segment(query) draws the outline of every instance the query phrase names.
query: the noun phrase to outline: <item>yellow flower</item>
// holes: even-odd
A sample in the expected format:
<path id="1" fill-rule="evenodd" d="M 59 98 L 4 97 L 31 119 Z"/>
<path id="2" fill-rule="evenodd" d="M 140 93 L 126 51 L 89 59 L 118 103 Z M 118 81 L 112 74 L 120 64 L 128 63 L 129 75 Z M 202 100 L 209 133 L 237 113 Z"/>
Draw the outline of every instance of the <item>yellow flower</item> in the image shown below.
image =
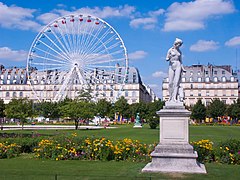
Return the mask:
<path id="1" fill-rule="evenodd" d="M 57 161 L 60 159 L 56 158 L 56 162 Z"/>

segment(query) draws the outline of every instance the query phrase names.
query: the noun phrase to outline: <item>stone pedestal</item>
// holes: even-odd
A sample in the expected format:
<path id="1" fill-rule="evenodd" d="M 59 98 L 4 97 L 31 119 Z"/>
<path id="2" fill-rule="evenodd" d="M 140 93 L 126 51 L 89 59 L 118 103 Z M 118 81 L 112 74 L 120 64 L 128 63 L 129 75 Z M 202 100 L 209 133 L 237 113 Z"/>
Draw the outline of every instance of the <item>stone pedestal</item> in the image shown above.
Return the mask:
<path id="1" fill-rule="evenodd" d="M 146 165 L 142 170 L 142 172 L 170 172 L 193 173 L 207 173 L 204 165 L 199 163 L 196 161 L 197 157 L 197 152 L 194 151 L 192 146 L 189 143 L 189 133 L 188 129 L 190 113 L 188 110 L 186 110 L 182 103 L 171 103 L 167 102 L 165 107 L 161 110 L 156 113 L 160 116 L 160 143 L 156 146 L 155 150 L 151 154 L 152 162 Z"/>

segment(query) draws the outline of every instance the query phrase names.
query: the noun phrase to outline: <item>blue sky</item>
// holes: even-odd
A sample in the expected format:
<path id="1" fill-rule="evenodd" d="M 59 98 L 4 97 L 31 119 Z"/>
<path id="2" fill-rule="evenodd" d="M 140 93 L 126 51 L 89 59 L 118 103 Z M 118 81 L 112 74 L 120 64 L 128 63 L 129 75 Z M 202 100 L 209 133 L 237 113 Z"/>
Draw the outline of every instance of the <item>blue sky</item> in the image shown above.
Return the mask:
<path id="1" fill-rule="evenodd" d="M 149 85 L 160 98 L 162 80 L 167 74 L 168 64 L 165 59 L 167 50 L 171 47 L 176 37 L 181 38 L 184 43 L 182 48 L 184 65 L 201 64 L 207 65 L 209 63 L 217 65 L 232 65 L 233 69 L 237 68 L 240 69 L 240 4 L 239 0 L 181 0 L 177 1 L 171 0 L 150 0 L 146 1 L 132 0 L 120 0 L 116 1 L 110 0 L 96 0 L 92 1 L 78 0 L 39 0 L 41 1 L 31 0 L 20 1 L 14 0 L 0 1 L 0 63 L 7 67 L 12 66 L 26 66 L 27 54 L 32 42 L 42 27 L 56 18 L 62 16 L 73 13 L 81 13 L 94 15 L 106 21 L 119 33 L 123 40 L 128 51 L 130 65 L 138 68 L 145 84 Z"/>

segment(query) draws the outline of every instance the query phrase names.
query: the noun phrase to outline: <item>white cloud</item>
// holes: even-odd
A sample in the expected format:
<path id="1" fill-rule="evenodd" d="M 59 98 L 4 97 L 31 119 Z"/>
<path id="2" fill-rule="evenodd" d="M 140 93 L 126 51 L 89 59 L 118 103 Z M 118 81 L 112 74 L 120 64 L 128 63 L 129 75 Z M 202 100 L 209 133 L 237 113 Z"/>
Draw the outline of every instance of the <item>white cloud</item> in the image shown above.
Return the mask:
<path id="1" fill-rule="evenodd" d="M 168 74 L 162 71 L 157 71 L 153 73 L 152 76 L 156 78 L 164 78 L 168 76 Z"/>
<path id="2" fill-rule="evenodd" d="M 42 26 L 32 19 L 34 18 L 33 13 L 37 11 L 34 9 L 32 9 L 24 8 L 12 5 L 13 6 L 8 6 L 0 2 L 0 26 L 4 27 L 5 28 L 12 28 L 24 30 L 35 30 L 40 28 Z"/>
<path id="3" fill-rule="evenodd" d="M 190 48 L 191 51 L 202 52 L 208 51 L 212 51 L 217 49 L 219 48 L 218 44 L 220 43 L 211 40 L 209 41 L 204 40 L 200 40 L 195 44 L 193 44 Z"/>
<path id="4" fill-rule="evenodd" d="M 42 23 L 47 24 L 59 17 L 61 16 L 54 13 L 45 13 L 37 17 L 37 20 L 41 21 Z"/>
<path id="5" fill-rule="evenodd" d="M 240 45 L 240 36 L 235 36 L 237 37 L 234 37 L 227 41 L 225 43 L 226 46 L 236 46 Z"/>
<path id="6" fill-rule="evenodd" d="M 136 28 L 140 28 L 138 27 L 143 26 L 143 28 L 149 27 L 150 24 L 154 29 L 156 22 L 157 24 L 157 19 L 154 17 L 149 17 L 147 18 L 138 18 L 131 20 L 130 25 L 131 27 Z"/>
<path id="7" fill-rule="evenodd" d="M 27 57 L 27 52 L 23 50 L 18 50 L 20 51 L 10 49 L 9 47 L 0 47 L 0 59 L 14 61 L 26 61 Z"/>
<path id="8" fill-rule="evenodd" d="M 130 22 L 130 27 L 137 28 L 143 27 L 141 28 L 145 29 L 154 29 L 156 26 L 158 22 L 158 16 L 162 15 L 164 12 L 164 10 L 163 9 L 159 9 L 155 11 L 152 11 L 148 12 L 148 17 L 143 17 L 132 19 Z"/>
<path id="9" fill-rule="evenodd" d="M 135 51 L 135 52 L 129 54 L 128 56 L 130 60 L 142 59 L 146 57 L 148 53 L 144 51 L 140 50 L 139 51 Z"/>
<path id="10" fill-rule="evenodd" d="M 150 17 L 151 16 L 154 17 L 152 16 L 157 16 L 161 15 L 166 11 L 163 9 L 159 9 L 155 11 L 151 11 L 148 13 Z"/>
<path id="11" fill-rule="evenodd" d="M 100 18 L 119 17 L 128 17 L 126 18 L 132 17 L 135 11 L 135 7 L 134 6 L 124 5 L 126 6 L 112 7 L 107 6 L 102 8 L 96 7 L 93 8 L 85 7 L 78 9 L 74 7 L 73 6 L 71 11 L 63 9 L 55 9 L 50 12 L 42 14 L 41 15 L 37 17 L 37 20 L 41 21 L 42 23 L 47 24 L 57 18 L 63 16 L 71 14 L 85 14 L 89 15 L 89 14 Z M 57 6 L 60 7 L 62 6 Z"/>
<path id="12" fill-rule="evenodd" d="M 235 10 L 234 4 L 230 1 L 220 0 L 197 0 L 193 1 L 180 3 L 176 2 L 171 5 L 167 10 L 166 15 L 166 19 L 163 30 L 166 31 L 182 31 L 191 30 L 204 29 L 205 27 L 205 20 L 209 19 L 209 18 L 221 15 L 233 13 Z"/>

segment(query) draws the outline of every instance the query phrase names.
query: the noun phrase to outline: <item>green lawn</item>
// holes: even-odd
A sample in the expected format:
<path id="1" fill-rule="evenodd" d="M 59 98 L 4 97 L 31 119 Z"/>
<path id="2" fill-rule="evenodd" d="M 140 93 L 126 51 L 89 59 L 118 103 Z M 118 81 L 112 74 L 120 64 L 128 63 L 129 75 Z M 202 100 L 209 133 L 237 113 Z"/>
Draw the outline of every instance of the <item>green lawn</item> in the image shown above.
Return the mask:
<path id="1" fill-rule="evenodd" d="M 101 137 L 103 136 L 108 138 L 112 140 L 116 140 L 120 139 L 129 138 L 136 140 L 140 140 L 141 142 L 150 144 L 151 143 L 159 142 L 159 128 L 155 129 L 150 129 L 148 125 L 145 125 L 142 129 L 134 128 L 133 129 L 133 125 L 117 125 L 115 129 L 111 129 L 89 130 L 35 130 L 25 130 L 5 131 L 3 132 L 12 133 L 12 132 L 19 133 L 36 133 L 52 135 L 64 133 L 66 133 L 66 134 L 75 132 L 80 136 L 92 136 Z M 190 141 L 194 141 L 204 139 L 209 139 L 214 142 L 216 143 L 231 138 L 240 138 L 240 126 L 190 126 Z"/>
<path id="2" fill-rule="evenodd" d="M 169 174 L 157 173 L 155 174 L 141 173 L 141 170 L 147 163 L 131 162 L 116 162 L 112 161 L 108 162 L 96 161 L 79 161 L 75 160 L 69 161 L 64 161 L 38 160 L 33 158 L 32 155 L 26 154 L 17 158 L 9 159 L 0 159 L 0 179 L 13 180 L 29 179 L 34 180 L 42 179 L 46 180 L 51 179 L 57 179 L 61 180 L 68 179 L 116 179 L 114 180 L 123 179 L 239 179 L 240 175 L 240 166 L 234 165 L 225 165 L 210 163 L 212 164 L 206 164 L 206 167 L 208 174 L 204 175 L 185 174 L 173 173 Z M 43 130 L 33 131 L 33 133 L 47 134 L 52 135 L 62 133 L 68 134 L 69 133 L 77 132 L 78 136 L 94 136 L 99 137 L 103 136 L 112 140 L 114 140 L 126 138 L 137 139 L 145 143 L 153 143 L 159 141 L 159 129 L 151 130 L 147 125 L 140 129 L 136 129 L 132 128 L 132 125 L 118 125 L 116 129 L 86 130 Z M 240 139 L 240 126 L 190 126 L 190 140 L 210 139 L 215 143 L 232 138 Z M 13 132 L 28 133 L 32 133 L 32 130 L 25 130 L 23 131 L 4 131 L 9 133 Z"/>
<path id="3" fill-rule="evenodd" d="M 80 161 L 76 160 L 68 161 L 57 161 L 45 160 L 47 161 L 33 159 L 30 157 L 23 156 L 13 159 L 8 159 L 0 160 L 0 179 L 13 180 L 47 180 L 60 179 L 58 180 L 73 179 L 116 179 L 114 180 L 123 179 L 189 179 L 199 180 L 204 179 L 232 179 L 230 180 L 238 179 L 240 176 L 239 166 L 230 165 L 210 164 L 206 164 L 208 174 L 187 174 L 173 173 L 169 174 L 159 173 L 141 173 L 141 169 L 145 166 L 145 163 L 123 162 L 116 162 L 112 161 L 108 162 L 92 161 Z"/>

